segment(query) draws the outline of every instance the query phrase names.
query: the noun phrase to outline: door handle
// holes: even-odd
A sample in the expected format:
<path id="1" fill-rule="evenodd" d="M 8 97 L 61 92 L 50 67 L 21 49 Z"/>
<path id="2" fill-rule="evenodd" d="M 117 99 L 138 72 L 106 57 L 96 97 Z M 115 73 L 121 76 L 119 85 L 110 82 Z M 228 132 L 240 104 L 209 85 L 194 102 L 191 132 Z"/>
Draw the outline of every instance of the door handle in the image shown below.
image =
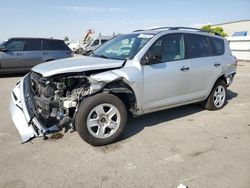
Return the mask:
<path id="1" fill-rule="evenodd" d="M 43 55 L 48 55 L 48 53 L 47 52 L 43 52 Z"/>
<path id="2" fill-rule="evenodd" d="M 190 69 L 189 67 L 182 67 L 180 70 L 184 72 Z"/>
<path id="3" fill-rule="evenodd" d="M 23 53 L 18 53 L 15 55 L 19 56 L 24 54 Z"/>
<path id="4" fill-rule="evenodd" d="M 215 63 L 214 66 L 217 67 L 221 65 L 220 63 Z"/>

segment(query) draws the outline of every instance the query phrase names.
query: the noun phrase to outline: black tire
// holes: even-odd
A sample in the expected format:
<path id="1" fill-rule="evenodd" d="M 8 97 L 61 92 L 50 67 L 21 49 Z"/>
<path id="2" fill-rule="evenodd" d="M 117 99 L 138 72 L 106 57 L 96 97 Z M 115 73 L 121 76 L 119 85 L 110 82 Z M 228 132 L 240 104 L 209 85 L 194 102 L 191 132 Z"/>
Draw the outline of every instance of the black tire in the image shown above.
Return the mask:
<path id="1" fill-rule="evenodd" d="M 117 97 L 113 95 L 109 94 L 106 94 L 100 93 L 93 96 L 87 98 L 83 100 L 79 106 L 75 119 L 75 126 L 78 133 L 83 140 L 90 144 L 94 146 L 98 146 L 105 145 L 112 143 L 118 139 L 121 135 L 124 129 L 127 122 L 127 110 L 123 102 Z M 96 106 L 107 103 L 106 104 L 112 104 L 119 111 L 120 115 L 120 123 L 118 127 L 114 133 L 109 137 L 105 138 L 98 138 L 92 135 L 88 129 L 87 124 L 87 119 L 89 115 Z"/>
<path id="2" fill-rule="evenodd" d="M 218 110 L 224 107 L 226 103 L 227 91 L 227 89 L 225 81 L 221 80 L 218 80 L 215 84 L 207 99 L 203 102 L 203 107 L 207 110 Z M 217 88 L 220 87 L 220 86 L 224 88 L 225 93 L 224 100 L 223 104 L 220 106 L 219 107 L 215 105 L 214 99 L 214 95 L 215 93 Z"/>

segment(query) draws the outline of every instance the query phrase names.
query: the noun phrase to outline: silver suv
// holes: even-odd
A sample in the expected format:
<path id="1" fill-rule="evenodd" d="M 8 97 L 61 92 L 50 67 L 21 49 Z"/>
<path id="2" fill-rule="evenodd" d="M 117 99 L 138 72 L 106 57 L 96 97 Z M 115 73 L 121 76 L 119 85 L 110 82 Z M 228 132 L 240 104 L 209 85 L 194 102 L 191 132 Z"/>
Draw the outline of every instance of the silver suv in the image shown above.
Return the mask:
<path id="1" fill-rule="evenodd" d="M 65 43 L 61 40 L 52 39 L 38 38 L 10 38 L 10 39 L 0 44 L 0 73 L 4 73 L 15 72 L 13 73 L 21 72 L 25 72 L 30 70 L 34 66 L 41 63 L 57 59 L 64 58 L 72 56 L 72 52 Z"/>
<path id="2" fill-rule="evenodd" d="M 129 34 L 117 36 L 94 51 L 90 56 L 59 60 L 39 65 L 33 68 L 31 72 L 18 82 L 12 93 L 12 99 L 10 107 L 12 118 L 24 142 L 36 137 L 59 131 L 64 128 L 71 128 L 77 131 L 82 139 L 92 145 L 104 145 L 114 142 L 122 133 L 126 125 L 128 112 L 135 116 L 197 102 L 201 102 L 206 110 L 217 110 L 223 108 L 226 100 L 227 88 L 231 83 L 236 72 L 237 61 L 232 55 L 227 42 L 225 38 L 196 29 L 188 28 L 158 28 L 156 29 L 135 31 Z"/>

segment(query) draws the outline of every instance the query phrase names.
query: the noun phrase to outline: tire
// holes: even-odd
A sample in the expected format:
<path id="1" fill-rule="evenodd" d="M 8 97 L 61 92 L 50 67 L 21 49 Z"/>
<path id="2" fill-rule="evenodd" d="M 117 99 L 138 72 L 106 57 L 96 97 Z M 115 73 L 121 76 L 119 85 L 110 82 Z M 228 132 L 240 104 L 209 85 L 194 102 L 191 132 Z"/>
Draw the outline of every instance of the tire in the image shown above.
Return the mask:
<path id="1" fill-rule="evenodd" d="M 204 101 L 203 105 L 206 110 L 218 110 L 224 107 L 226 103 L 227 91 L 227 89 L 225 81 L 221 80 L 218 80 L 215 84 L 210 94 L 206 100 Z"/>
<path id="2" fill-rule="evenodd" d="M 93 96 L 89 97 L 82 101 L 78 109 L 75 120 L 75 124 L 76 130 L 82 139 L 88 143 L 94 146 L 98 146 L 105 145 L 112 143 L 118 139 L 121 135 L 124 129 L 127 122 L 127 110 L 123 102 L 117 97 L 113 95 L 100 93 Z"/>

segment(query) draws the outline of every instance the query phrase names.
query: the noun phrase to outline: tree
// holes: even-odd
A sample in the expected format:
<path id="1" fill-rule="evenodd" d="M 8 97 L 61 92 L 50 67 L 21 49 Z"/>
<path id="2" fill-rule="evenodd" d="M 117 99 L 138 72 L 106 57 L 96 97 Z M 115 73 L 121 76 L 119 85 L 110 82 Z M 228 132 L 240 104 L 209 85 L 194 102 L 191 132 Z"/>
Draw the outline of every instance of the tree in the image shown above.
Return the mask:
<path id="1" fill-rule="evenodd" d="M 69 37 L 65 36 L 64 39 L 64 41 L 69 41 Z"/>
<path id="2" fill-rule="evenodd" d="M 225 30 L 221 27 L 217 26 L 218 27 L 213 27 L 210 25 L 205 25 L 201 27 L 201 29 L 206 31 L 210 33 L 217 33 L 222 36 L 225 37 L 229 35 L 223 31 Z"/>

